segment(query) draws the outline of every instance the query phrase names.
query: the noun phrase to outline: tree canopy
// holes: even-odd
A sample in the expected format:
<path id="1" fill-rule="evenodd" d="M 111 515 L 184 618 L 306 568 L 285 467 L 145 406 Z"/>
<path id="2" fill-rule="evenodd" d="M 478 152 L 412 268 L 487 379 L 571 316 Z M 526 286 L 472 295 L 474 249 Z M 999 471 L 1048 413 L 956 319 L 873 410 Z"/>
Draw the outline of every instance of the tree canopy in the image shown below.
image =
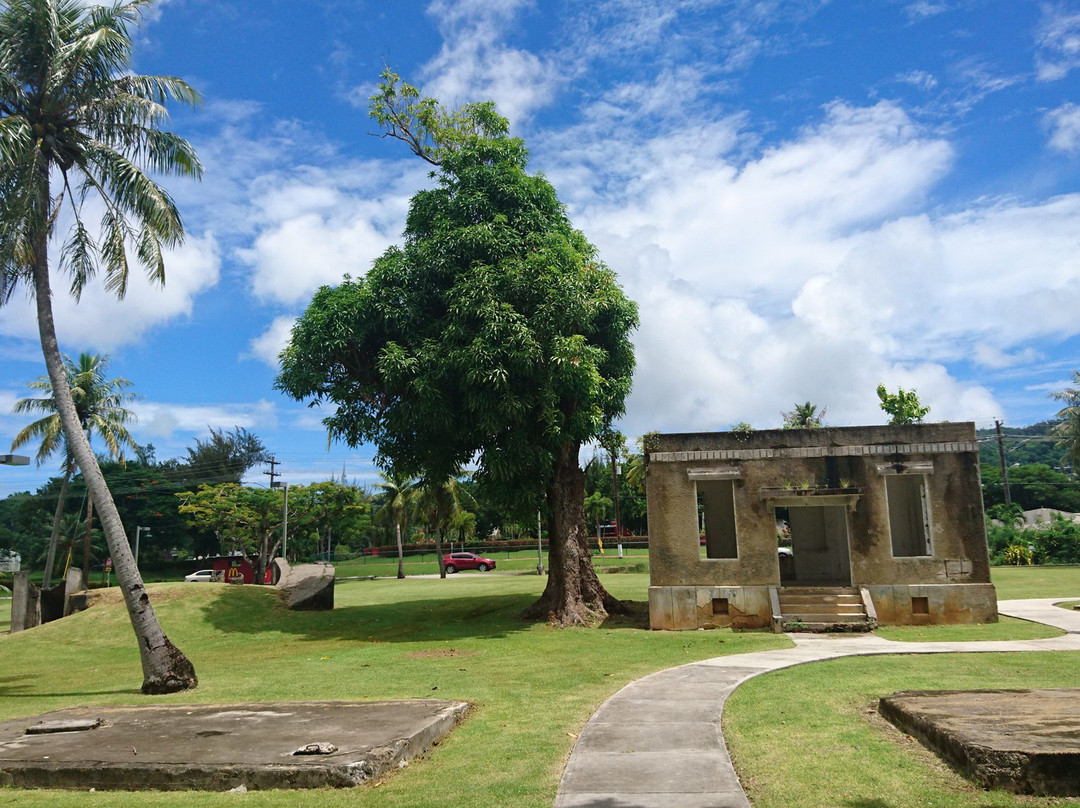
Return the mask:
<path id="1" fill-rule="evenodd" d="M 563 510 L 552 536 L 568 540 L 572 521 L 583 535 L 582 491 L 571 516 L 566 492 L 554 493 L 553 481 L 578 469 L 578 449 L 623 412 L 635 362 L 629 334 L 637 326 L 637 310 L 582 233 L 573 227 L 548 180 L 528 172 L 524 142 L 508 135 L 508 124 L 488 102 L 448 111 L 387 71 L 371 110 L 387 136 L 402 140 L 436 167 L 437 186 L 412 197 L 402 246 L 388 249 L 363 278 L 347 278 L 338 287 L 322 287 L 294 328 L 290 344 L 283 352 L 277 386 L 293 398 L 337 405 L 324 420 L 333 437 L 352 445 L 374 443 L 379 465 L 400 474 L 445 481 L 470 462 L 485 490 L 516 515 L 535 511 L 545 490 L 552 513 Z M 554 601 L 550 609 L 560 620 L 568 615 Z M 597 593 L 590 608 L 602 611 Z"/>
<path id="2" fill-rule="evenodd" d="M 890 416 L 889 424 L 909 424 L 921 422 L 931 409 L 928 405 L 922 405 L 915 390 L 907 391 L 900 387 L 895 395 L 888 392 L 884 384 L 879 384 L 876 391 L 879 399 L 881 409 Z"/>
<path id="3" fill-rule="evenodd" d="M 822 407 L 819 411 L 818 406 L 809 401 L 802 404 L 796 403 L 792 410 L 782 412 L 783 424 L 783 429 L 819 428 L 822 426 L 827 407 Z"/>

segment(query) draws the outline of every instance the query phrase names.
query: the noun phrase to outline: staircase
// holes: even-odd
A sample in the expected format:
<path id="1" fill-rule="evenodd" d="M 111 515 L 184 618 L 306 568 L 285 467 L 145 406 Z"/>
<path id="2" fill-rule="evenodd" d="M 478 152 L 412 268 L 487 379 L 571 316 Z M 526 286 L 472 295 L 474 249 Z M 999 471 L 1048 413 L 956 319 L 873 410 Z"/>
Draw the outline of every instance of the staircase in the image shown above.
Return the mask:
<path id="1" fill-rule="evenodd" d="M 784 587 L 777 590 L 779 613 L 774 618 L 774 623 L 778 623 L 780 630 L 787 632 L 868 632 L 877 628 L 877 621 L 871 605 L 869 613 L 860 590 L 852 587 L 823 587 Z"/>

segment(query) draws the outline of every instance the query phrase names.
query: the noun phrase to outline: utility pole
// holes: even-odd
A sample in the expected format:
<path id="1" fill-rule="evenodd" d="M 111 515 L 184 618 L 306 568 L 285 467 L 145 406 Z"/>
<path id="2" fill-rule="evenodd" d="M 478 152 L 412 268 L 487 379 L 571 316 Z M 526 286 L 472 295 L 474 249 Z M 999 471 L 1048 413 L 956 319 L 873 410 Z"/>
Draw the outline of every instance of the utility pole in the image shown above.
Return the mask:
<path id="1" fill-rule="evenodd" d="M 270 465 L 270 470 L 262 472 L 270 477 L 270 487 L 275 488 L 275 478 L 279 476 L 276 472 L 276 466 L 280 465 L 275 456 L 271 456 L 269 460 L 264 461 Z"/>
<path id="2" fill-rule="evenodd" d="M 996 433 L 999 452 L 1000 464 L 1003 481 L 1004 503 L 1007 508 L 1011 505 L 1011 496 L 1010 491 L 1005 453 L 1001 431 L 1001 421 L 995 420 Z"/>

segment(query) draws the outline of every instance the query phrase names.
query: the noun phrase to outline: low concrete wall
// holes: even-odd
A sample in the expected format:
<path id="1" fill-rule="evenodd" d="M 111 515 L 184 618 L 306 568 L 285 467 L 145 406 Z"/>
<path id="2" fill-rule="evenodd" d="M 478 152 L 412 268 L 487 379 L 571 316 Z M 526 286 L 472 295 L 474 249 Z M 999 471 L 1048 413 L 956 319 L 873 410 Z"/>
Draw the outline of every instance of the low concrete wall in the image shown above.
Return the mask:
<path id="1" fill-rule="evenodd" d="M 721 627 L 742 628 L 757 628 L 771 625 L 772 616 L 768 586 L 751 586 L 741 587 L 719 586 L 654 586 L 649 588 L 650 627 L 655 630 L 690 630 Z"/>
<path id="2" fill-rule="evenodd" d="M 772 612 L 768 586 L 654 586 L 649 588 L 650 627 L 655 630 L 691 630 L 720 627 L 741 628 L 757 628 L 771 625 Z M 879 625 L 917 625 L 998 622 L 996 592 L 992 584 L 943 584 L 877 585 L 863 584 L 859 586 L 869 597 Z"/>
<path id="3" fill-rule="evenodd" d="M 864 584 L 863 588 L 869 591 L 881 625 L 916 625 L 981 623 L 998 621 L 996 590 L 992 584 L 899 584 L 885 585 Z"/>

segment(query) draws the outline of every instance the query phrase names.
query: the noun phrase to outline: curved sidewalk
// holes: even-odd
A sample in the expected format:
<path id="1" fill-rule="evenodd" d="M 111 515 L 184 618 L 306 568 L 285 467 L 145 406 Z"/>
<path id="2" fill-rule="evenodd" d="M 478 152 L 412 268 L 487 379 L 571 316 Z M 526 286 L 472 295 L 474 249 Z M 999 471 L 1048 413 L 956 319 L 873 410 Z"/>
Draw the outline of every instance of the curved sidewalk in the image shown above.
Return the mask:
<path id="1" fill-rule="evenodd" d="M 999 613 L 1057 627 L 1069 633 L 1043 640 L 972 642 L 913 643 L 886 640 L 873 635 L 834 635 L 788 634 L 796 644 L 795 648 L 720 657 L 659 672 L 627 685 L 600 707 L 577 739 L 558 790 L 554 808 L 751 808 L 730 761 L 721 731 L 721 715 L 726 698 L 741 683 L 761 673 L 810 662 L 846 656 L 909 653 L 1000 652 L 1080 650 L 1080 613 L 1052 606 L 1066 598 L 999 601 Z"/>

